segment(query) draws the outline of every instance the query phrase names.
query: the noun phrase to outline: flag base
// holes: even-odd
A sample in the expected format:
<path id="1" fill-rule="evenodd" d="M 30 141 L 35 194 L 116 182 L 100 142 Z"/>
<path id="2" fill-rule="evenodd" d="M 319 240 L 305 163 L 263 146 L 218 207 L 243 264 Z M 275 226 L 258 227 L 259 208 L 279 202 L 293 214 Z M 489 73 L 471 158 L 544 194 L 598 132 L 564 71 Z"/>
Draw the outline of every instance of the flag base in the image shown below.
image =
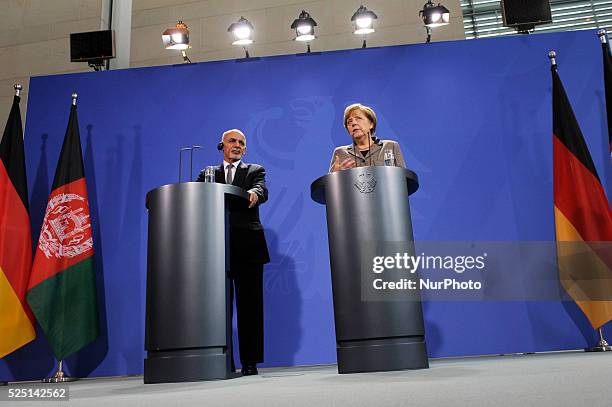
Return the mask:
<path id="1" fill-rule="evenodd" d="M 602 345 L 601 342 L 596 346 L 591 348 L 587 348 L 586 347 L 585 352 L 599 352 L 612 351 L 612 346 L 608 345 L 607 343 L 603 344 Z"/>
<path id="2" fill-rule="evenodd" d="M 46 378 L 41 381 L 44 383 L 60 383 L 77 381 L 79 379 L 78 378 L 67 376 L 62 373 L 64 372 L 58 372 L 52 377 Z M 58 374 L 61 373 L 61 375 Z"/>
<path id="3" fill-rule="evenodd" d="M 601 328 L 600 327 L 598 331 L 599 335 L 599 341 L 597 345 L 591 348 L 586 348 L 585 351 L 588 352 L 601 352 L 612 351 L 612 346 L 610 346 L 604 338 L 603 336 L 603 332 Z"/>
<path id="4" fill-rule="evenodd" d="M 79 378 L 71 377 L 69 376 L 64 373 L 63 368 L 63 362 L 61 359 L 58 363 L 58 369 L 55 374 L 51 377 L 43 379 L 42 380 L 43 383 L 61 383 L 77 381 L 78 379 Z"/>

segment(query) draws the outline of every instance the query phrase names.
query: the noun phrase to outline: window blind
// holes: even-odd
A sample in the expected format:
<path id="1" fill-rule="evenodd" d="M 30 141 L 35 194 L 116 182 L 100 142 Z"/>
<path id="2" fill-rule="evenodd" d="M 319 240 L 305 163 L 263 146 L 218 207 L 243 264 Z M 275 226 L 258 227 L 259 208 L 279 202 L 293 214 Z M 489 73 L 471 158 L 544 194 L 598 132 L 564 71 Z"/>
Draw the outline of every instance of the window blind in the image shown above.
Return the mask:
<path id="1" fill-rule="evenodd" d="M 612 27 L 612 0 L 551 0 L 552 23 L 534 27 L 534 32 L 540 32 L 561 31 L 604 28 L 609 31 Z M 516 29 L 503 26 L 501 4 L 500 0 L 461 0 L 464 28 L 466 39 L 482 38 L 505 35 L 516 34 Z"/>

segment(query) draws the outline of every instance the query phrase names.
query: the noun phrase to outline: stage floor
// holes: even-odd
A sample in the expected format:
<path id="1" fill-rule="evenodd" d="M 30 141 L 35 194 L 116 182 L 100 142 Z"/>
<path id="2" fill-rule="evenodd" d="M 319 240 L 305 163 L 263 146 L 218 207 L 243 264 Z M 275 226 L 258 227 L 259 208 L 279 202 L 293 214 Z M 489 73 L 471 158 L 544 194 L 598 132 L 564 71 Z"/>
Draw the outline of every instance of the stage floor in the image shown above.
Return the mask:
<path id="1" fill-rule="evenodd" d="M 495 356 L 430 360 L 431 368 L 427 370 L 338 375 L 336 365 L 260 369 L 260 375 L 223 381 L 144 385 L 141 376 L 113 378 L 87 379 L 69 384 L 69 400 L 58 405 L 91 407 L 100 406 L 196 406 L 200 407 L 221 406 L 310 406 L 429 406 L 497 406 L 569 406 L 612 407 L 612 352 L 595 354 L 577 351 L 540 354 Z M 48 403 L 22 401 L 13 406 L 40 406 Z M 2 397 L 16 383 L 0 388 Z"/>

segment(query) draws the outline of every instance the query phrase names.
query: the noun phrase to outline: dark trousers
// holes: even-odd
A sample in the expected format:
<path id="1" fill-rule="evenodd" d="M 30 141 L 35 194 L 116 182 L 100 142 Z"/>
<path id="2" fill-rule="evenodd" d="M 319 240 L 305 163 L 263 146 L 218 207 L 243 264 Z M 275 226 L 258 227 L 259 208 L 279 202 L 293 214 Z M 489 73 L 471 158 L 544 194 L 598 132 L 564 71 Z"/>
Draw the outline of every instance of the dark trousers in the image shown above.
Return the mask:
<path id="1" fill-rule="evenodd" d="M 263 264 L 248 264 L 231 271 L 230 304 L 236 299 L 237 318 L 240 359 L 242 365 L 249 364 L 260 363 L 264 361 L 263 308 Z M 231 312 L 233 313 L 233 307 L 230 305 Z M 234 365 L 232 353 L 232 366 Z"/>

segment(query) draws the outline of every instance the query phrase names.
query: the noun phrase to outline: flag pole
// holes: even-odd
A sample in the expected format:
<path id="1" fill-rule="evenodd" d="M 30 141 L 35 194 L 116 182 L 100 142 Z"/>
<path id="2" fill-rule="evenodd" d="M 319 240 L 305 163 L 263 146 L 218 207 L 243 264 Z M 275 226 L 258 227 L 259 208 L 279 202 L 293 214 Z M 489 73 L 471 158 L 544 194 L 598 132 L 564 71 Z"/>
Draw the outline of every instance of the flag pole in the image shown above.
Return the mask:
<path id="1" fill-rule="evenodd" d="M 596 32 L 602 44 L 602 49 L 604 53 L 603 59 L 604 65 L 604 87 L 608 87 L 607 81 L 609 66 L 609 62 L 610 50 L 607 33 L 606 29 L 601 29 Z M 608 137 L 610 145 L 610 154 L 612 159 L 612 139 L 609 138 L 612 136 L 611 123 L 608 123 Z M 609 102 L 608 100 L 608 92 L 606 89 L 606 107 Z M 608 122 L 610 122 L 610 113 L 608 113 Z M 606 109 L 609 111 L 612 107 Z"/>
<path id="2" fill-rule="evenodd" d="M 599 352 L 612 351 L 612 346 L 610 346 L 604 337 L 602 328 L 600 326 L 598 329 L 599 340 L 596 346 L 589 348 L 584 349 L 587 352 Z M 597 33 L 600 39 L 602 46 L 607 47 L 608 43 L 607 32 L 605 29 L 600 29 Z"/>
<path id="3" fill-rule="evenodd" d="M 602 44 L 606 44 L 608 40 L 607 39 L 607 32 L 605 29 L 602 29 L 598 30 L 597 34 L 599 37 Z"/>
<path id="4" fill-rule="evenodd" d="M 612 346 L 610 346 L 604 338 L 601 326 L 598 330 L 599 336 L 599 341 L 597 345 L 593 347 L 584 349 L 587 352 L 593 352 L 612 351 Z M 548 55 L 551 63 L 551 70 L 555 71 L 557 70 L 556 53 L 554 50 L 551 50 Z M 598 33 L 603 45 L 607 42 L 606 31 L 604 30 L 599 30 Z"/>
<path id="5" fill-rule="evenodd" d="M 78 380 L 77 378 L 66 375 L 63 370 L 63 360 L 59 360 L 58 363 L 58 368 L 56 372 L 52 377 L 46 378 L 41 381 L 44 383 L 59 383 L 70 382 Z"/>
<path id="6" fill-rule="evenodd" d="M 548 55 L 551 65 L 551 69 L 555 70 L 556 72 L 557 68 L 556 57 L 556 52 L 553 50 L 551 50 Z"/>
<path id="7" fill-rule="evenodd" d="M 73 377 L 66 375 L 63 369 L 63 360 L 58 360 L 58 369 L 52 377 L 46 378 L 41 381 L 44 383 L 60 383 L 76 381 L 78 379 Z M 75 91 L 71 96 L 72 100 L 72 106 L 76 106 L 77 102 L 78 95 Z"/>

